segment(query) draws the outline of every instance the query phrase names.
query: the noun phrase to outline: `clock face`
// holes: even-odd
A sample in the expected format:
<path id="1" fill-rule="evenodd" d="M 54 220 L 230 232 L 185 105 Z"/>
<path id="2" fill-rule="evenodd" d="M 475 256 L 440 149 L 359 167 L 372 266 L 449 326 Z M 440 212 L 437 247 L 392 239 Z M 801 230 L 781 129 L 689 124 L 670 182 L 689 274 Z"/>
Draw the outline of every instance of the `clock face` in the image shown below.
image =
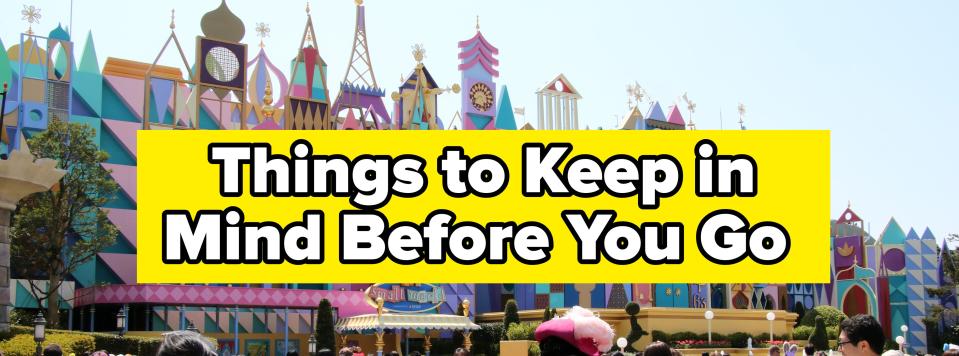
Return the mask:
<path id="1" fill-rule="evenodd" d="M 206 69 L 211 76 L 218 81 L 224 83 L 233 81 L 239 72 L 239 61 L 236 55 L 228 49 L 223 47 L 218 46 L 211 49 L 207 54 L 205 59 Z"/>
<path id="2" fill-rule="evenodd" d="M 489 110 L 493 103 L 493 94 L 491 89 L 486 84 L 480 83 L 475 83 L 470 89 L 469 96 L 472 106 L 477 110 L 485 112 Z"/>

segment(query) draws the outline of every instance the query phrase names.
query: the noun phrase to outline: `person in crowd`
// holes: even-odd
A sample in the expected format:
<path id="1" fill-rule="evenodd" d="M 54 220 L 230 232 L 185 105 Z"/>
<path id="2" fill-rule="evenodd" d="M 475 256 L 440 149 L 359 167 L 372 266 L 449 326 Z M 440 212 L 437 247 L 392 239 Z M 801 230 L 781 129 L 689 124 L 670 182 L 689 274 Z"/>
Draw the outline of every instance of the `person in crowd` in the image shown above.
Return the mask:
<path id="1" fill-rule="evenodd" d="M 807 344 L 804 348 L 803 352 L 804 352 L 803 356 L 814 356 L 815 352 L 815 346 L 811 344 Z"/>
<path id="2" fill-rule="evenodd" d="M 959 350 L 950 348 L 950 349 L 945 351 L 942 356 L 959 356 Z M 885 353 L 882 355 L 885 356 Z"/>
<path id="3" fill-rule="evenodd" d="M 648 345 L 643 352 L 644 356 L 672 356 L 672 350 L 667 344 L 660 341 L 656 341 Z"/>
<path id="4" fill-rule="evenodd" d="M 316 356 L 335 356 L 334 352 L 331 350 L 327 348 L 323 348 L 317 351 Z"/>
<path id="5" fill-rule="evenodd" d="M 885 342 L 885 338 L 882 328 L 877 320 L 873 316 L 860 314 L 844 320 L 840 323 L 840 333 L 837 348 L 841 352 L 846 356 L 879 356 Z"/>
<path id="6" fill-rule="evenodd" d="M 43 349 L 42 355 L 45 356 L 63 356 L 63 353 L 61 347 L 57 344 L 51 344 L 49 345 Z"/>
<path id="7" fill-rule="evenodd" d="M 409 356 L 420 356 L 421 354 L 417 351 L 414 351 L 410 352 Z"/>
<path id="8" fill-rule="evenodd" d="M 786 353 L 786 356 L 796 356 L 797 353 L 799 353 L 799 346 L 796 344 L 790 344 Z"/>
<path id="9" fill-rule="evenodd" d="M 901 351 L 897 350 L 887 350 L 881 355 L 884 356 L 904 356 L 904 355 Z M 952 355 L 955 356 L 959 356 L 959 353 L 955 354 L 957 355 Z M 946 356 L 945 354 L 942 356 Z"/>
<path id="10" fill-rule="evenodd" d="M 394 350 L 390 352 L 390 356 L 399 356 L 399 352 L 395 350 Z"/>
<path id="11" fill-rule="evenodd" d="M 574 306 L 568 310 L 564 316 L 555 318 L 539 325 L 534 334 L 536 340 L 539 344 L 542 356 L 599 356 L 611 349 L 613 345 L 613 331 L 610 325 L 595 315 L 589 310 L 578 306 Z"/>
<path id="12" fill-rule="evenodd" d="M 215 348 L 209 341 L 199 334 L 192 331 L 180 330 L 166 333 L 157 353 L 157 356 L 217 356 Z"/>
<path id="13" fill-rule="evenodd" d="M 670 350 L 671 356 L 683 356 L 683 354 L 679 351 L 675 349 L 671 348 Z"/>
<path id="14" fill-rule="evenodd" d="M 471 353 L 467 350 L 464 348 L 457 348 L 454 352 L 453 356 L 471 356 Z"/>
<path id="15" fill-rule="evenodd" d="M 780 356 L 781 353 L 780 348 L 780 347 L 776 345 L 772 345 L 769 349 L 768 351 L 768 355 L 771 356 Z"/>
<path id="16" fill-rule="evenodd" d="M 338 356 L 351 356 L 353 355 L 353 351 L 352 348 L 348 347 L 345 347 L 341 348 L 338 354 L 340 355 Z"/>

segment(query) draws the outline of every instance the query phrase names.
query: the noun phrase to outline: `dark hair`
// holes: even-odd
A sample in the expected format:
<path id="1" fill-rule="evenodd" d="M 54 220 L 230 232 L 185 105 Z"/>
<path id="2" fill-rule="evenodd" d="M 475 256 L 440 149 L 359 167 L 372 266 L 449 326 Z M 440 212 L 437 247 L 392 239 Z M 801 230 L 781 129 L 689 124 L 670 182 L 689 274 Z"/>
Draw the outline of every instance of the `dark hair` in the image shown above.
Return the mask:
<path id="1" fill-rule="evenodd" d="M 781 354 L 781 350 L 779 346 L 777 345 L 772 345 L 771 347 L 770 345 L 768 352 L 770 355 L 774 352 L 777 354 Z"/>
<path id="2" fill-rule="evenodd" d="M 682 353 L 675 349 L 672 349 L 671 347 L 670 351 L 671 355 L 674 356 L 683 356 Z"/>
<path id="3" fill-rule="evenodd" d="M 335 355 L 333 351 L 327 348 L 323 348 L 319 350 L 318 350 L 316 354 L 316 356 L 333 356 Z"/>
<path id="4" fill-rule="evenodd" d="M 672 351 L 668 345 L 661 341 L 657 341 L 648 345 L 645 349 L 643 353 L 644 356 L 672 356 Z"/>
<path id="5" fill-rule="evenodd" d="M 573 345 L 558 337 L 550 336 L 540 341 L 539 344 L 541 352 L 541 356 L 588 356 Z"/>
<path id="6" fill-rule="evenodd" d="M 420 353 L 417 351 L 411 351 L 409 355 L 410 356 L 420 356 Z"/>
<path id="7" fill-rule="evenodd" d="M 959 356 L 959 350 L 949 349 L 942 354 L 942 356 Z"/>
<path id="8" fill-rule="evenodd" d="M 351 347 L 344 347 L 340 349 L 338 353 L 339 356 L 351 356 L 353 353 L 353 351 Z"/>
<path id="9" fill-rule="evenodd" d="M 885 343 L 885 337 L 882 328 L 877 320 L 873 316 L 860 314 L 844 320 L 840 324 L 840 330 L 845 333 L 849 341 L 854 345 L 858 344 L 861 341 L 866 341 L 873 352 L 879 355 L 882 351 Z"/>
<path id="10" fill-rule="evenodd" d="M 214 346 L 197 332 L 181 330 L 166 333 L 157 353 L 157 356 L 217 356 Z"/>
<path id="11" fill-rule="evenodd" d="M 63 354 L 62 350 L 59 345 L 55 344 L 50 344 L 43 349 L 43 356 L 62 356 Z"/>
<path id="12" fill-rule="evenodd" d="M 471 355 L 470 351 L 469 351 L 464 348 L 458 348 L 454 351 L 453 355 L 456 356 L 471 356 Z"/>
<path id="13" fill-rule="evenodd" d="M 395 350 L 394 350 L 390 352 L 390 356 L 399 356 L 399 352 Z"/>

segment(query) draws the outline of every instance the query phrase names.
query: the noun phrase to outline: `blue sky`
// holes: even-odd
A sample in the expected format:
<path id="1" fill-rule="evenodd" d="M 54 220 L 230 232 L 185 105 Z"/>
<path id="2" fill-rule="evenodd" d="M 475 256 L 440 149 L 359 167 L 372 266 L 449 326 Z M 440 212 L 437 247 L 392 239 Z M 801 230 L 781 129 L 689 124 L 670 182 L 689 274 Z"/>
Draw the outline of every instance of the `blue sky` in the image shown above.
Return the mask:
<path id="1" fill-rule="evenodd" d="M 849 201 L 877 236 L 893 215 L 905 229 L 930 227 L 940 239 L 948 233 L 959 233 L 959 199 L 956 137 L 959 132 L 957 109 L 949 105 L 959 96 L 959 26 L 955 20 L 959 3 L 944 1 L 903 2 L 889 1 L 602 1 L 426 1 L 367 0 L 367 26 L 376 80 L 389 94 L 414 65 L 410 47 L 421 42 L 427 50 L 425 63 L 441 86 L 459 82 L 456 42 L 472 37 L 477 14 L 485 37 L 500 49 L 499 85 L 508 86 L 513 106 L 526 107 L 529 121 L 536 123 L 535 91 L 561 72 L 584 97 L 579 106 L 581 125 L 609 127 L 626 111 L 626 85 L 637 80 L 653 98 L 670 104 L 685 92 L 699 105 L 694 119 L 700 129 L 712 129 L 729 128 L 736 127 L 736 105 L 742 101 L 747 107 L 746 124 L 749 129 L 827 129 L 832 131 L 832 216 L 837 216 Z M 176 8 L 176 31 L 191 59 L 201 16 L 218 5 L 219 0 L 134 1 L 73 1 L 73 36 L 80 49 L 92 29 L 101 66 L 108 56 L 151 62 L 169 34 L 170 8 Z M 283 69 L 294 54 L 305 24 L 304 1 L 228 1 L 229 6 L 246 24 L 245 42 L 257 50 L 256 22 L 269 23 L 272 35 L 266 39 L 267 54 Z M 330 86 L 343 78 L 352 43 L 355 5 L 352 0 L 324 0 L 311 3 L 321 54 L 329 65 Z M 40 6 L 43 16 L 34 30 L 46 34 L 59 22 L 70 22 L 69 1 L 36 0 L 29 2 L 4 1 L 0 24 L 0 38 L 9 47 L 28 26 L 19 16 L 23 4 Z M 458 107 L 458 96 L 447 96 L 440 104 L 440 116 L 447 119 Z M 161 64 L 179 65 L 173 52 L 162 57 Z"/>

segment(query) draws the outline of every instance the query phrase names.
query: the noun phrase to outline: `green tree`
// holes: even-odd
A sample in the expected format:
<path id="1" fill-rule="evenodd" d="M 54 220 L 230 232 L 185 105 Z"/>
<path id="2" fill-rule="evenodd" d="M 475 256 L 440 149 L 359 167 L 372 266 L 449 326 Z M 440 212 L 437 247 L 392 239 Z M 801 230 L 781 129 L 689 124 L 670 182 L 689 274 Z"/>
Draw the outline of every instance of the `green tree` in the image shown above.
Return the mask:
<path id="1" fill-rule="evenodd" d="M 316 330 L 317 350 L 325 348 L 331 350 L 335 350 L 335 335 L 333 321 L 333 312 L 331 304 L 329 300 L 324 298 L 320 302 L 318 308 L 318 312 L 316 324 Z"/>
<path id="2" fill-rule="evenodd" d="M 107 160 L 108 155 L 96 147 L 94 129 L 86 124 L 64 122 L 52 117 L 47 129 L 28 140 L 31 153 L 37 157 L 54 159 L 58 161 L 58 168 L 66 170 L 66 174 L 51 190 L 33 194 L 22 201 L 15 213 L 11 233 L 11 257 L 18 274 L 30 280 L 48 280 L 47 286 L 30 282 L 31 292 L 41 305 L 46 301 L 47 307 L 46 317 L 51 327 L 58 327 L 60 298 L 58 290 L 64 280 L 81 265 L 91 260 L 99 252 L 115 243 L 117 229 L 109 221 L 105 212 L 99 208 L 114 198 L 118 188 L 117 183 L 110 178 L 110 173 L 99 165 Z"/>
<path id="3" fill-rule="evenodd" d="M 808 343 L 813 345 L 817 351 L 829 351 L 829 344 L 828 337 L 826 331 L 825 321 L 823 317 L 817 316 L 815 319 L 815 329 L 808 341 Z"/>
<path id="4" fill-rule="evenodd" d="M 553 317 L 551 313 L 551 311 L 549 307 L 547 307 L 544 309 L 543 320 L 541 321 L 545 322 L 550 321 Z"/>
<path id="5" fill-rule="evenodd" d="M 797 313 L 798 315 L 794 327 L 796 327 L 800 326 L 800 324 L 805 314 L 806 310 L 805 306 L 800 302 L 796 302 L 794 306 L 793 312 Z"/>
<path id="6" fill-rule="evenodd" d="M 630 332 L 627 336 L 627 345 L 625 349 L 626 352 L 635 353 L 639 351 L 633 347 L 633 344 L 643 336 L 648 334 L 638 323 L 637 316 L 640 311 L 640 305 L 634 302 L 629 302 L 625 307 L 625 311 L 630 317 Z"/>
<path id="7" fill-rule="evenodd" d="M 506 302 L 504 311 L 503 328 L 504 333 L 509 330 L 510 324 L 519 323 L 520 321 L 517 308 L 516 301 L 511 299 Z"/>

